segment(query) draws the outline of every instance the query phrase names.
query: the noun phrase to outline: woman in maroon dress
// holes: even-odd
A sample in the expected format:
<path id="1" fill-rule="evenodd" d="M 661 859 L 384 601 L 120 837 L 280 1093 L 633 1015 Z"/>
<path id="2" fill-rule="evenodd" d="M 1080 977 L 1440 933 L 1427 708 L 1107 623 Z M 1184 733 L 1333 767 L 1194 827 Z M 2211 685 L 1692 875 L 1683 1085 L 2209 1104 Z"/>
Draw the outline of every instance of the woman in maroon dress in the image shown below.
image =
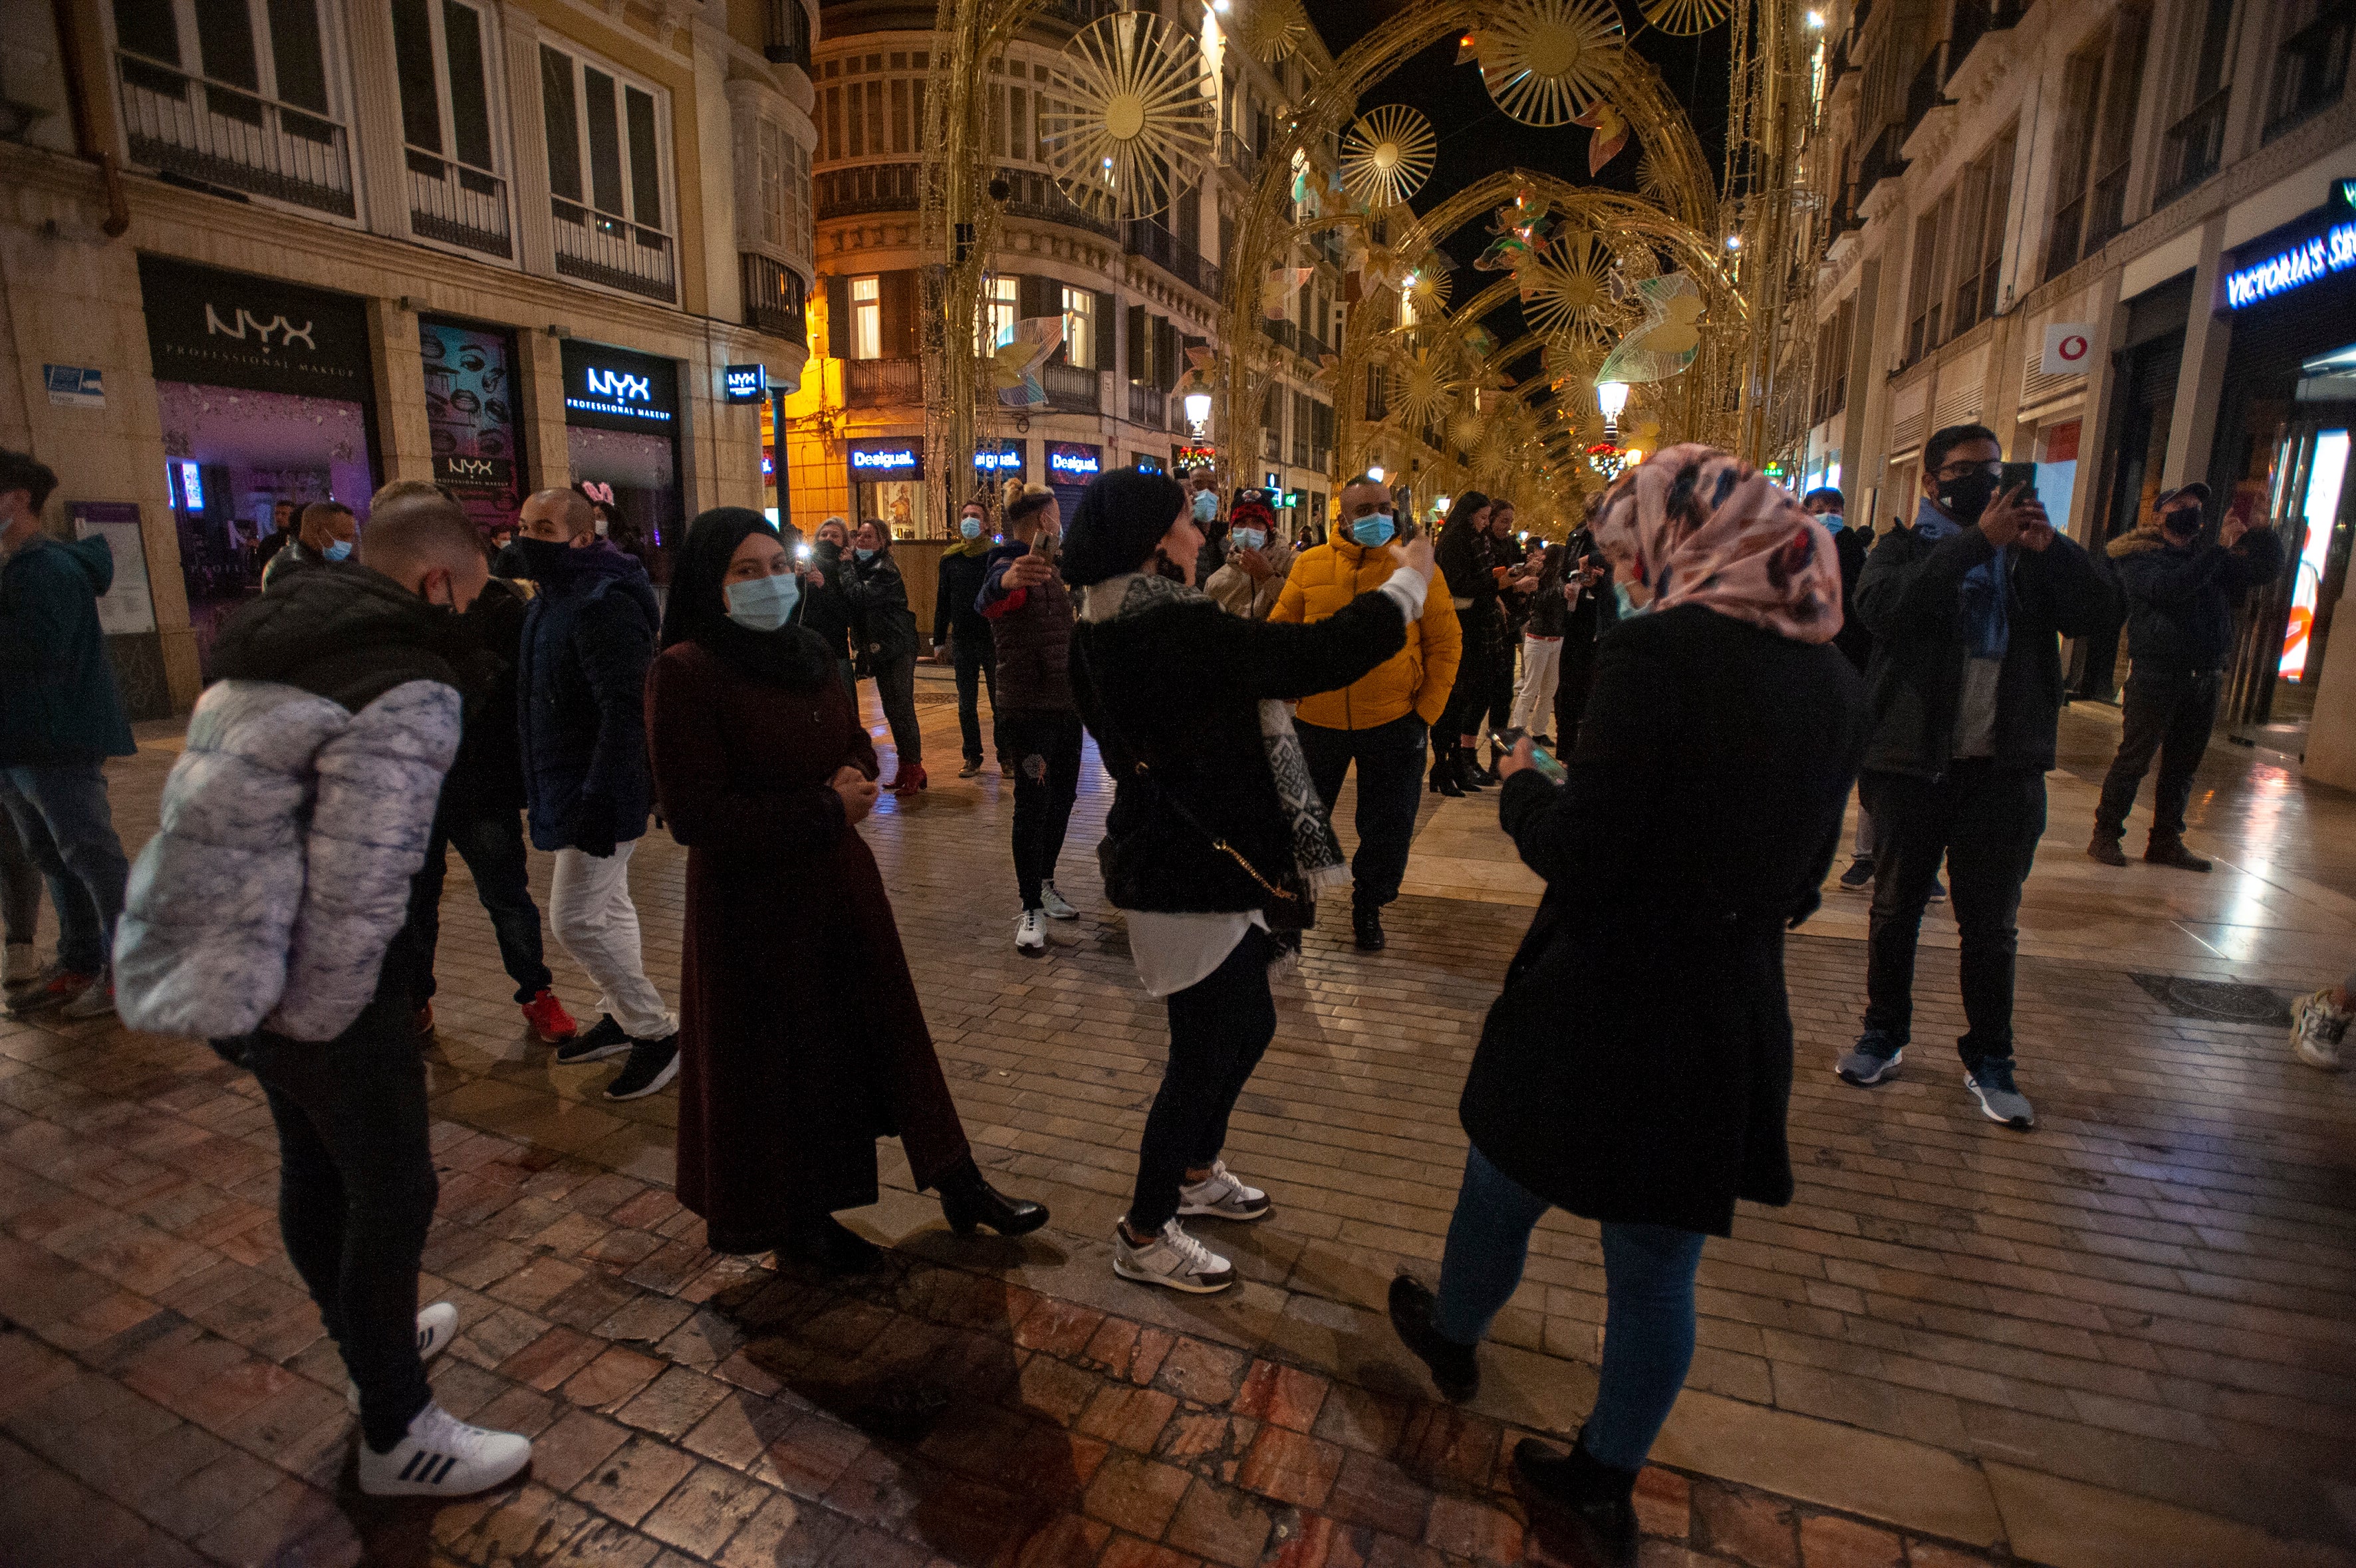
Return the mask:
<path id="1" fill-rule="evenodd" d="M 867 1266 L 878 1251 L 831 1216 L 877 1200 L 876 1137 L 898 1134 L 920 1187 L 938 1190 L 947 1219 L 962 1235 L 981 1225 L 1012 1237 L 1044 1224 L 1045 1208 L 996 1193 L 977 1169 L 933 1047 L 876 862 L 854 826 L 874 804 L 878 761 L 821 639 L 798 625 L 799 585 L 788 543 L 756 511 L 723 507 L 696 518 L 680 553 L 647 700 L 650 757 L 661 811 L 674 838 L 689 848 L 681 1002 L 678 1197 L 706 1220 L 710 1246 L 724 1252 L 779 1251 L 838 1270 Z"/>

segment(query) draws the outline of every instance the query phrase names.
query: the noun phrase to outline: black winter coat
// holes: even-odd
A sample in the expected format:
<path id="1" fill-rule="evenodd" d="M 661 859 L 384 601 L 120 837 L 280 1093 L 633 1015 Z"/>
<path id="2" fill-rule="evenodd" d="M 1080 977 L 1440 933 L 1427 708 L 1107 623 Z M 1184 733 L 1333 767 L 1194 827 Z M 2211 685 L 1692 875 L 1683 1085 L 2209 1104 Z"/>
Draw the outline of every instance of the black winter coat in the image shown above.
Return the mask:
<path id="1" fill-rule="evenodd" d="M 1933 544 L 1914 527 L 1898 526 L 1883 536 L 1868 558 L 1856 595 L 1858 614 L 1874 639 L 1866 675 L 1870 730 L 1863 768 L 1936 779 L 1950 764 L 1966 650 L 1959 621 L 1959 590 L 1963 575 L 1992 558 L 1995 551 L 1979 529 L 1972 526 Z M 2009 583 L 2009 638 L 1998 679 L 1994 759 L 1998 767 L 2042 773 L 2053 768 L 2063 679 L 2058 638 L 2091 635 L 2116 623 L 2116 591 L 2098 564 L 2075 542 L 2059 536 L 2041 553 L 2015 548 Z"/>
<path id="2" fill-rule="evenodd" d="M 2172 545 L 2155 529 L 2132 531 L 2109 543 L 2108 552 L 2126 598 L 2132 682 L 2176 682 L 2222 671 L 2232 650 L 2235 599 L 2246 589 L 2271 580 L 2282 568 L 2283 544 L 2273 529 L 2250 531 L 2231 550 L 2216 542 Z"/>
<path id="3" fill-rule="evenodd" d="M 841 586 L 852 609 L 855 656 L 862 673 L 873 674 L 876 669 L 915 658 L 919 638 L 901 569 L 887 551 L 864 563 L 851 553 L 842 557 Z"/>
<path id="4" fill-rule="evenodd" d="M 931 639 L 936 650 L 951 639 L 964 649 L 989 649 L 992 635 L 991 622 L 981 615 L 976 606 L 987 570 L 987 552 L 969 552 L 961 549 L 944 553 L 938 563 L 935 613 Z"/>
<path id="5" fill-rule="evenodd" d="M 600 843 L 607 827 L 617 843 L 642 836 L 652 807 L 652 787 L 646 754 L 642 691 L 655 651 L 659 609 L 643 567 L 636 559 L 603 544 L 567 551 L 563 570 L 543 575 L 526 611 L 518 674 L 520 743 L 532 844 L 545 852 Z"/>
<path id="6" fill-rule="evenodd" d="M 1108 897 L 1116 908 L 1162 912 L 1232 912 L 1265 908 L 1269 895 L 1213 840 L 1224 839 L 1270 885 L 1294 867 L 1292 837 L 1261 739 L 1258 703 L 1266 698 L 1290 700 L 1349 686 L 1405 646 L 1405 625 L 1398 603 L 1377 589 L 1359 596 L 1331 618 L 1307 624 L 1252 620 L 1229 615 L 1208 597 L 1194 597 L 1121 619 L 1079 625 L 1073 638 L 1071 662 L 1075 697 L 1117 787 L 1098 854 Z"/>
<path id="7" fill-rule="evenodd" d="M 1874 639 L 1859 618 L 1855 598 L 1870 546 L 1869 539 L 1856 527 L 1842 527 L 1833 534 L 1843 586 L 1843 625 L 1833 642 L 1861 675 L 1867 669 Z"/>
<path id="8" fill-rule="evenodd" d="M 462 741 L 443 789 L 442 808 L 445 816 L 506 813 L 509 820 L 527 803 L 519 729 L 518 679 L 527 602 L 518 590 L 494 577 L 457 622 L 460 639 L 473 650 L 477 678 L 470 683 Z"/>
<path id="9" fill-rule="evenodd" d="M 1009 591 L 1002 583 L 1007 566 L 1030 553 L 1032 546 L 1017 540 L 994 546 L 985 557 L 984 584 L 975 607 L 991 626 L 996 672 L 992 708 L 1007 712 L 1070 714 L 1075 711 L 1073 685 L 1068 667 L 1076 617 L 1071 593 L 1059 576 L 1051 575 L 1044 583 Z"/>
<path id="10" fill-rule="evenodd" d="M 1508 779 L 1500 796 L 1500 822 L 1548 888 L 1489 1015 L 1459 1108 L 1470 1141 L 1499 1168 L 1551 1203 L 1588 1218 L 1727 1234 L 1737 1197 L 1780 1206 L 1794 1191 L 1784 1130 L 1792 1069 L 1792 1036 L 1783 969 L 1783 929 L 1815 910 L 1864 738 L 1858 680 L 1838 653 L 1689 605 L 1621 623 L 1597 644 L 1591 691 L 1562 787 L 1528 769 Z"/>
<path id="11" fill-rule="evenodd" d="M 851 556 L 822 542 L 814 545 L 809 566 L 826 579 L 823 587 L 813 583 L 808 575 L 803 577 L 799 606 L 801 623 L 819 635 L 838 660 L 851 657 L 851 635 L 855 610 L 845 590 L 845 578 Z"/>

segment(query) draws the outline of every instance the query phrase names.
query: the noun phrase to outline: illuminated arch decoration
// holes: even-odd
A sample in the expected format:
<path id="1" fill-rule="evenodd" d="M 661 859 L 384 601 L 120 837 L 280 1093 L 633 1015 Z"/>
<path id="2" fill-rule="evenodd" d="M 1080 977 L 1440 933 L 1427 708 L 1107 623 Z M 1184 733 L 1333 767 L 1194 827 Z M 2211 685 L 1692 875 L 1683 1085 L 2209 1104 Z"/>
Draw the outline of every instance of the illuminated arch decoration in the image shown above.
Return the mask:
<path id="1" fill-rule="evenodd" d="M 1436 159 L 1437 138 L 1425 116 L 1405 104 L 1381 104 L 1358 119 L 1342 143 L 1341 174 L 1344 188 L 1349 195 L 1371 206 L 1391 207 L 1405 203 L 1427 181 Z"/>
<path id="2" fill-rule="evenodd" d="M 1048 105 L 1039 115 L 1040 138 L 1059 188 L 1077 205 L 1101 220 L 1151 217 L 1167 208 L 1211 153 L 1215 128 L 1215 102 L 1205 94 L 1205 67 L 1194 39 L 1160 17 L 1141 13 L 1121 13 L 1098 21 L 1076 34 L 1056 62 Z"/>
<path id="3" fill-rule="evenodd" d="M 1643 13 L 1648 24 L 1661 32 L 1674 36 L 1696 36 L 1723 23 L 1732 15 L 1735 0 L 1649 0 L 1643 7 Z"/>
<path id="4" fill-rule="evenodd" d="M 1310 23 L 1300 0 L 1248 0 L 1241 16 L 1234 19 L 1233 31 L 1238 44 L 1264 63 L 1274 65 L 1292 54 L 1306 38 Z"/>
<path id="5" fill-rule="evenodd" d="M 1625 48 L 1616 7 L 1608 0 L 1510 0 L 1493 10 L 1479 35 L 1479 68 L 1492 100 L 1511 117 L 1535 126 L 1566 126 L 1586 113 L 1615 85 Z"/>

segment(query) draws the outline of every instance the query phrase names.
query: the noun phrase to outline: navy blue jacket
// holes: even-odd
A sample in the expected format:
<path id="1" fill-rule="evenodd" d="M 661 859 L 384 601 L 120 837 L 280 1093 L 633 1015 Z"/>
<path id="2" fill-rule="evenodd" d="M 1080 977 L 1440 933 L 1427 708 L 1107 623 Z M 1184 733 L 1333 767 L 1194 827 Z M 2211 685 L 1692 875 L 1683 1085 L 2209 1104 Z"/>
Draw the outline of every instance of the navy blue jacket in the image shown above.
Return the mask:
<path id="1" fill-rule="evenodd" d="M 2222 671 L 2232 650 L 2235 601 L 2244 590 L 2272 579 L 2282 568 L 2283 544 L 2272 529 L 2251 530 L 2231 549 L 2215 542 L 2172 545 L 2156 528 L 2136 530 L 2110 542 L 2107 551 L 2126 598 L 2131 682 L 2173 682 Z"/>
<path id="2" fill-rule="evenodd" d="M 566 553 L 563 570 L 541 576 L 525 616 L 517 679 L 520 739 L 531 842 L 544 852 L 598 843 L 607 824 L 616 843 L 642 837 L 653 801 L 644 729 L 644 685 L 655 654 L 659 607 L 640 562 L 602 542 Z"/>
<path id="3" fill-rule="evenodd" d="M 95 598 L 111 587 L 114 563 L 104 537 L 69 542 L 40 533 L 0 564 L 0 766 L 87 763 L 135 752 L 98 619 Z"/>

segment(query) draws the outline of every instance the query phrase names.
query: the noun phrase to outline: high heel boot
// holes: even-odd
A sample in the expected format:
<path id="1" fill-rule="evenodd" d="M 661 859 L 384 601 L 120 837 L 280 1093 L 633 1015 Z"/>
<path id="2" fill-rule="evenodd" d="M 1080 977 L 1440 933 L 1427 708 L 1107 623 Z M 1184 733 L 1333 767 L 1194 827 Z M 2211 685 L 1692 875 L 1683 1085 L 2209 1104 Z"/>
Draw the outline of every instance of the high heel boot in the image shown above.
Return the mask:
<path id="1" fill-rule="evenodd" d="M 1475 752 L 1472 748 L 1460 746 L 1454 749 L 1457 782 L 1468 793 L 1481 791 L 1491 780 L 1485 778 L 1478 765 Z"/>
<path id="2" fill-rule="evenodd" d="M 1435 745 L 1433 748 L 1433 759 L 1430 779 L 1430 791 L 1445 797 L 1461 798 L 1465 794 L 1456 779 L 1456 759 L 1452 750 Z"/>
<path id="3" fill-rule="evenodd" d="M 1552 1555 L 1572 1563 L 1591 1563 L 1599 1568 L 1633 1568 L 1638 1559 L 1639 1527 L 1632 1501 L 1637 1472 L 1608 1465 L 1588 1454 L 1581 1437 L 1568 1455 L 1555 1455 L 1533 1439 L 1524 1439 L 1513 1453 L 1511 1483 L 1527 1510 L 1534 1533 Z"/>
<path id="4" fill-rule="evenodd" d="M 1042 1227 L 1050 1216 L 1046 1208 L 1037 1202 L 1009 1197 L 994 1189 L 969 1158 L 939 1182 L 939 1196 L 945 1218 L 958 1236 L 971 1237 L 979 1226 L 986 1226 L 1002 1237 L 1020 1237 Z"/>

